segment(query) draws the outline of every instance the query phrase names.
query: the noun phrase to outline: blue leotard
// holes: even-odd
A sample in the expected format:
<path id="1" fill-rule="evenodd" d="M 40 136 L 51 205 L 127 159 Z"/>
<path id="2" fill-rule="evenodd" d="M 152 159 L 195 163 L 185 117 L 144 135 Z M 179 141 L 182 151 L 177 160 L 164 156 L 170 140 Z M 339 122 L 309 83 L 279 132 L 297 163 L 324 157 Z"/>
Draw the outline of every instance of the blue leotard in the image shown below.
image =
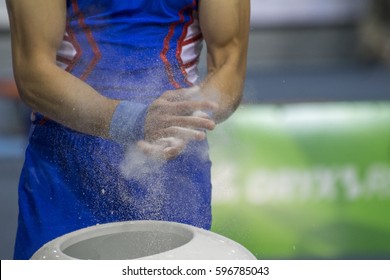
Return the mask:
<path id="1" fill-rule="evenodd" d="M 115 142 L 77 132 L 48 119 L 36 112 L 33 119 L 31 132 L 19 186 L 19 219 L 14 258 L 19 259 L 29 259 L 34 252 L 47 242 L 63 234 L 88 226 L 116 221 L 145 219 L 166 220 L 185 223 L 208 229 L 211 223 L 210 202 L 211 198 L 210 165 L 207 142 L 190 143 L 184 152 L 174 159 L 158 165 L 143 159 L 141 163 L 137 153 Z M 63 41 L 57 53 L 57 65 L 89 84 L 101 94 L 110 98 L 149 104 L 167 90 L 191 86 L 198 81 L 197 66 L 202 43 L 202 37 L 197 18 L 198 0 L 67 0 L 67 23 Z M 124 162 L 135 162 L 133 167 L 122 166 Z M 121 167 L 133 171 L 124 176 Z"/>

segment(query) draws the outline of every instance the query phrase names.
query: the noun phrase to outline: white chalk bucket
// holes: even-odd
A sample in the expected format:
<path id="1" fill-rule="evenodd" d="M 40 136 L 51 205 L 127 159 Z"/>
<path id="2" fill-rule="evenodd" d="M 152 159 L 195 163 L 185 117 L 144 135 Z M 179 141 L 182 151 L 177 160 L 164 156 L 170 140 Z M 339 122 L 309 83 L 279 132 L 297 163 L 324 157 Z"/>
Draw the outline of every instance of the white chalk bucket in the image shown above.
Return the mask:
<path id="1" fill-rule="evenodd" d="M 90 227 L 75 231 L 57 238 L 49 242 L 43 246 L 33 255 L 31 259 L 41 260 L 46 259 L 51 260 L 55 259 L 64 260 L 74 259 L 75 260 L 122 260 L 131 259 L 178 260 L 256 260 L 255 256 L 249 252 L 246 248 L 232 240 L 215 233 L 195 227 L 183 224 L 163 221 L 130 221 L 123 222 L 103 224 Z"/>

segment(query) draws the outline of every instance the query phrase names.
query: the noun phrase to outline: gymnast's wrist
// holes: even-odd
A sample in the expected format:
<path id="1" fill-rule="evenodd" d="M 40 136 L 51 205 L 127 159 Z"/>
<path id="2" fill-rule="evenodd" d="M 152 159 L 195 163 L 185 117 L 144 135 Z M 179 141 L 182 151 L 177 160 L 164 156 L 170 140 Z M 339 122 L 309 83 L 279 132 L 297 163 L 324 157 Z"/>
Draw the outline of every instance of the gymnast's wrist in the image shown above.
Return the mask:
<path id="1" fill-rule="evenodd" d="M 144 126 L 147 113 L 148 109 L 148 106 L 144 104 L 123 100 L 117 106 L 113 114 L 111 121 L 109 130 L 110 138 L 114 141 L 118 143 L 123 145 L 127 145 L 138 141 L 144 139 Z"/>

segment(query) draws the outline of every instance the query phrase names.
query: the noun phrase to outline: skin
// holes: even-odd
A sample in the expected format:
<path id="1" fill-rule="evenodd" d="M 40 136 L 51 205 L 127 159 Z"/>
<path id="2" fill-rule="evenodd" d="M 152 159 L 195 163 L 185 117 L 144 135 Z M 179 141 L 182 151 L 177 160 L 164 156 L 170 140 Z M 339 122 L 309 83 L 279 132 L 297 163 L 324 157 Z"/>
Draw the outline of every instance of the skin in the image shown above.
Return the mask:
<path id="1" fill-rule="evenodd" d="M 198 92 L 199 98 L 193 99 L 190 94 L 184 94 L 189 90 L 183 89 L 166 92 L 152 103 L 148 110 L 145 125 L 145 141 L 139 141 L 138 146 L 145 154 L 167 159 L 173 158 L 179 155 L 189 141 L 200 141 L 206 139 L 205 131 L 214 129 L 215 125 L 229 117 L 240 103 L 245 76 L 249 26 L 249 0 L 218 0 L 208 1 L 200 0 L 199 18 L 203 35 L 207 45 L 207 63 L 208 73 Z M 111 119 L 119 100 L 106 98 L 86 83 L 60 68 L 56 64 L 56 52 L 62 41 L 66 23 L 66 0 L 6 0 L 10 21 L 13 56 L 14 75 L 20 96 L 30 108 L 61 124 L 80 132 L 108 139 Z M 200 114 L 195 112 L 213 112 L 210 114 Z"/>

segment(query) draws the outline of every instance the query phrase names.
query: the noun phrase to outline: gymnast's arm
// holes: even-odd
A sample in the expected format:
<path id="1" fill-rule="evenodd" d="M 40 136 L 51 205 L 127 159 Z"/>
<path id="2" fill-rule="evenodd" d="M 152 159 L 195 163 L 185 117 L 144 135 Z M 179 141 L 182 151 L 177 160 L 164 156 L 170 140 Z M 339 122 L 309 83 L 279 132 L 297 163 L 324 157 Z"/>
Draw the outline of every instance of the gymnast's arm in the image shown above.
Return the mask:
<path id="1" fill-rule="evenodd" d="M 250 0 L 200 0 L 199 17 L 201 28 L 207 47 L 207 75 L 201 87 L 201 93 L 205 99 L 208 99 L 218 103 L 218 109 L 213 114 L 213 119 L 218 123 L 229 117 L 236 109 L 241 101 L 246 73 L 247 56 L 250 10 Z"/>
<path id="2" fill-rule="evenodd" d="M 64 36 L 66 21 L 66 0 L 7 0 L 7 4 L 10 21 L 12 44 L 14 75 L 21 98 L 32 110 L 37 111 L 55 121 L 78 131 L 97 136 L 109 138 L 109 126 L 112 115 L 119 101 L 106 98 L 97 92 L 86 83 L 65 71 L 56 65 L 56 52 Z"/>

